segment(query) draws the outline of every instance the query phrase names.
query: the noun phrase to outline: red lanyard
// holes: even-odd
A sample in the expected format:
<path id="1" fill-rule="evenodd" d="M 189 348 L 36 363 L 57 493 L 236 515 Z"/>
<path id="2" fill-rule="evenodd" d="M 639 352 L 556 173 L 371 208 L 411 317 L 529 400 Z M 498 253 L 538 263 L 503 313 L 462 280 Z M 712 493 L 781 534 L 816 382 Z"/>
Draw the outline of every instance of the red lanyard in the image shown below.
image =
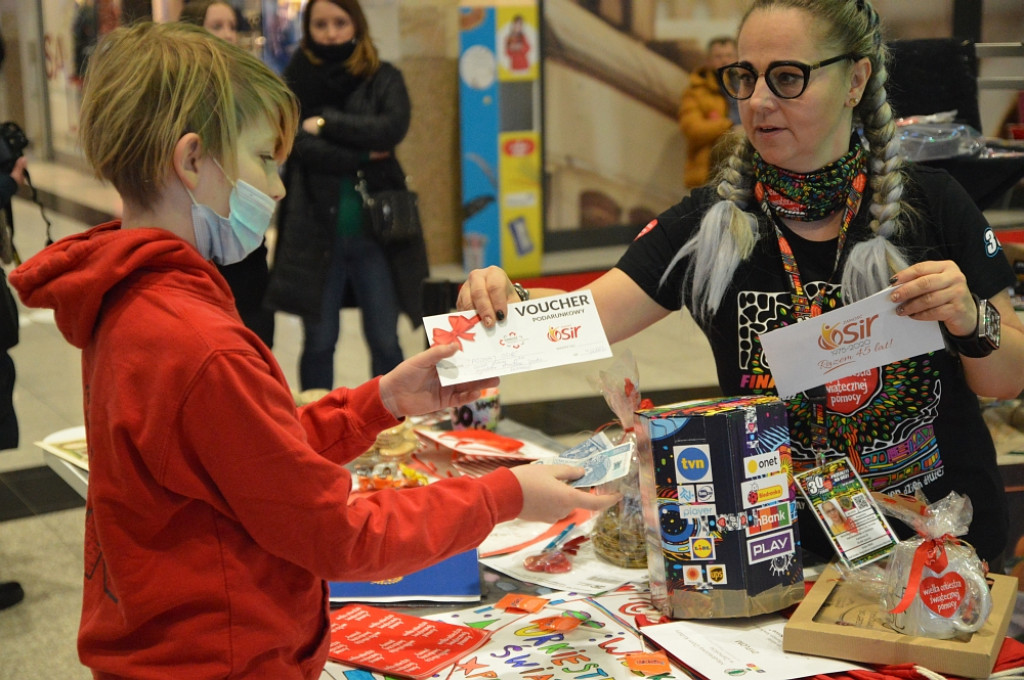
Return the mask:
<path id="1" fill-rule="evenodd" d="M 817 316 L 821 314 L 826 289 L 835 277 L 838 270 L 849 227 L 858 208 L 866 178 L 865 173 L 858 173 L 851 183 L 839 232 L 835 260 L 832 271 L 826 284 L 820 287 L 813 299 L 809 299 L 803 284 L 794 254 L 790 245 L 780 229 L 777 219 L 766 198 L 766 192 L 759 181 L 754 194 L 761 197 L 760 206 L 775 229 L 784 270 L 788 276 L 794 317 L 799 321 Z M 828 447 L 828 436 L 826 406 L 827 400 L 827 391 L 824 385 L 803 392 L 815 417 L 811 423 L 812 445 L 818 465 L 824 463 L 824 454 Z"/>

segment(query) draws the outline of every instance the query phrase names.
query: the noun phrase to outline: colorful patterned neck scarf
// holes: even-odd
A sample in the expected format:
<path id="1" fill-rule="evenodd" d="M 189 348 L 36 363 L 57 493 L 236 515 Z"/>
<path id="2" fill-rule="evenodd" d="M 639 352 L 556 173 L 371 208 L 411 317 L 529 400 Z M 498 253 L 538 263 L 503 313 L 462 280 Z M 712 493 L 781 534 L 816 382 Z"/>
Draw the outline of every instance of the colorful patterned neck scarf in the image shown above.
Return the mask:
<path id="1" fill-rule="evenodd" d="M 846 201 L 853 179 L 859 174 L 863 173 L 866 166 L 866 155 L 859 141 L 855 139 L 850 150 L 844 156 L 816 171 L 804 174 L 790 172 L 768 164 L 755 152 L 753 159 L 755 186 L 755 195 L 759 201 L 764 197 L 777 216 L 807 222 L 823 219 L 840 209 Z"/>

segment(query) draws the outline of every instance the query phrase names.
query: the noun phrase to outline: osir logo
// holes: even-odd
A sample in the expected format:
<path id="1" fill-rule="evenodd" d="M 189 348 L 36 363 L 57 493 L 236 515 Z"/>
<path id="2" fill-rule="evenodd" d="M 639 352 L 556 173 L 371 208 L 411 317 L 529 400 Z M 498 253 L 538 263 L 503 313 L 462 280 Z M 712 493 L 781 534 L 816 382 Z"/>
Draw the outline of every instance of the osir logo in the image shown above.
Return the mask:
<path id="1" fill-rule="evenodd" d="M 830 326 L 822 323 L 820 336 L 817 340 L 820 348 L 827 351 L 836 349 L 840 346 L 870 337 L 872 324 L 879 318 L 877 314 L 867 318 L 859 318 L 841 325 Z"/>

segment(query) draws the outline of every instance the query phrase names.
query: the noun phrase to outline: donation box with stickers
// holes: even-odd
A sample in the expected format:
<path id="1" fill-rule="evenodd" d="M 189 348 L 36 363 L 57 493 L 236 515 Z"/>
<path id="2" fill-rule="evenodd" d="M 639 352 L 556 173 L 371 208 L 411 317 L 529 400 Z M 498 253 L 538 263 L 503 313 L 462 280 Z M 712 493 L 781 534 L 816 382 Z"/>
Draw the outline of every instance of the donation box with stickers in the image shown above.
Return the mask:
<path id="1" fill-rule="evenodd" d="M 752 616 L 777 611 L 801 600 L 804 593 L 800 542 L 796 518 L 796 489 L 793 479 L 785 403 L 774 397 L 744 397 L 684 402 L 637 412 L 641 487 L 652 600 L 665 615 L 679 619 L 692 619 Z"/>

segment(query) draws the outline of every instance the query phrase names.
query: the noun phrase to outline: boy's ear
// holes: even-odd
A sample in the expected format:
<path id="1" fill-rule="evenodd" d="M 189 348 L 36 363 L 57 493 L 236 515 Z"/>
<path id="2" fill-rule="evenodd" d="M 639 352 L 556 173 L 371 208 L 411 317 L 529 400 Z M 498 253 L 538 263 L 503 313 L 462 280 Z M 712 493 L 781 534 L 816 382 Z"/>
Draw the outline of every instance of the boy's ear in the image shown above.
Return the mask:
<path id="1" fill-rule="evenodd" d="M 175 173 L 189 190 L 195 190 L 199 182 L 199 170 L 200 162 L 203 157 L 203 147 L 201 138 L 195 133 L 185 133 L 175 145 L 172 156 L 172 166 Z"/>

